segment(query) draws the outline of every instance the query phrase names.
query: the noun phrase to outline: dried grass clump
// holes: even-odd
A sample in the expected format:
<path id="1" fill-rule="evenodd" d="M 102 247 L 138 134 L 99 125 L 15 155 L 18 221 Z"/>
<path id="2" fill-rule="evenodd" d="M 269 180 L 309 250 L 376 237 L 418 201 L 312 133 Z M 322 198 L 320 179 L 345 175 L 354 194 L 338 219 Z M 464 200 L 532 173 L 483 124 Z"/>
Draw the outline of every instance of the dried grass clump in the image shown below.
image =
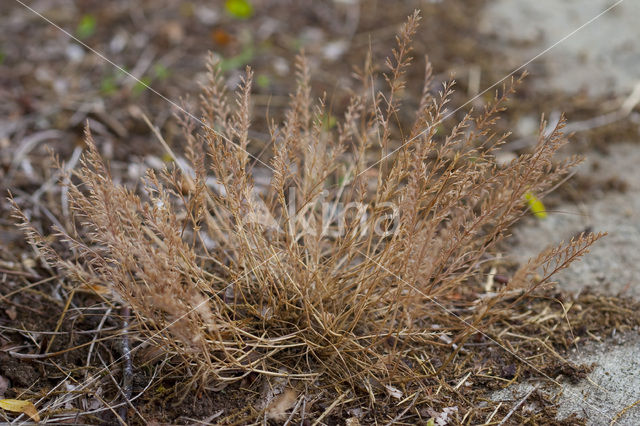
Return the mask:
<path id="1" fill-rule="evenodd" d="M 398 123 L 411 42 L 420 19 L 416 13 L 404 25 L 385 73 L 376 72 L 369 62 L 357 73 L 363 89 L 353 96 L 339 125 L 329 127 L 324 102 L 312 99 L 308 64 L 302 56 L 297 61 L 297 86 L 283 124 L 269 123 L 273 148 L 269 185 L 257 186 L 251 176 L 256 165 L 247 153 L 250 144 L 252 72 L 248 70 L 232 104 L 228 101 L 220 71 L 211 63 L 211 79 L 202 96 L 204 129 L 184 118 L 187 165 L 179 162 L 158 174 L 150 170 L 139 193 L 115 183 L 87 131 L 88 150 L 69 192 L 74 230 L 57 230 L 58 241 L 66 244 L 72 256 L 55 249 L 24 222 L 25 228 L 50 262 L 80 285 L 108 286 L 135 316 L 140 345 L 161 348 L 192 382 L 232 382 L 254 373 L 368 391 L 372 395 L 383 389 L 441 372 L 455 357 L 465 340 L 494 321 L 498 304 L 516 293 L 523 296 L 548 283 L 551 275 L 585 252 L 598 236 L 581 236 L 562 247 L 546 251 L 516 272 L 510 282 L 490 295 L 484 294 L 480 267 L 511 225 L 526 213 L 525 193 L 543 195 L 577 163 L 575 157 L 557 164 L 552 157 L 565 143 L 561 123 L 547 136 L 541 136 L 532 152 L 501 166 L 496 165 L 495 154 L 507 136 L 495 133 L 494 125 L 517 81 L 510 84 L 479 113 L 470 112 L 443 135 L 446 107 L 454 85 L 447 82 L 439 93 L 432 94 L 431 67 L 427 65 L 423 90 L 413 125 L 405 130 Z M 444 353 L 438 371 L 416 362 Z M 531 278 L 542 269 L 542 278 Z"/>

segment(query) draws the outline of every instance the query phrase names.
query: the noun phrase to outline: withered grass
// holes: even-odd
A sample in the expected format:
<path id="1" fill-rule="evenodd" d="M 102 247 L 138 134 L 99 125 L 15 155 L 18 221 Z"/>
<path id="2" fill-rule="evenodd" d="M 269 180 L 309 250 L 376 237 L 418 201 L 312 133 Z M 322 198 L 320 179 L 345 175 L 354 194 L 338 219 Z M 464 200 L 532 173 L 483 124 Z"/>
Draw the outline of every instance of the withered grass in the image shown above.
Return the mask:
<path id="1" fill-rule="evenodd" d="M 496 133 L 494 126 L 519 81 L 513 79 L 483 108 L 450 125 L 448 102 L 454 86 L 452 81 L 435 90 L 428 60 L 420 100 L 412 126 L 401 126 L 398 118 L 406 92 L 403 75 L 411 63 L 411 43 L 420 18 L 414 13 L 398 33 L 397 46 L 381 71 L 369 60 L 355 73 L 359 84 L 343 116 L 334 127 L 323 98 L 312 98 L 309 63 L 301 54 L 296 65 L 297 87 L 283 122 L 269 122 L 272 150 L 268 185 L 257 185 L 252 177 L 258 165 L 251 156 L 251 102 L 252 72 L 248 68 L 237 92 L 231 97 L 214 59 L 209 66 L 210 79 L 201 96 L 203 126 L 183 116 L 185 163 L 178 160 L 161 172 L 149 171 L 137 192 L 114 181 L 88 130 L 82 167 L 68 180 L 71 226 L 54 230 L 54 240 L 37 232 L 20 209 L 15 210 L 34 247 L 76 288 L 105 290 L 111 303 L 128 306 L 135 319 L 129 329 L 138 368 L 163 362 L 162 376 L 176 383 L 174 396 L 226 388 L 247 394 L 244 412 L 217 419 L 241 423 L 263 418 L 267 405 L 246 404 L 264 397 L 264 384 L 286 383 L 298 395 L 318 395 L 313 403 L 297 404 L 291 418 L 332 416 L 346 406 L 368 407 L 370 419 L 427 419 L 445 406 L 459 405 L 455 422 L 484 422 L 496 404 L 478 405 L 478 386 L 511 383 L 524 376 L 557 377 L 551 366 L 568 364 L 557 351 L 577 342 L 564 305 L 549 297 L 552 276 L 585 253 L 602 234 L 585 234 L 544 252 L 511 272 L 509 281 L 485 288 L 486 273 L 495 260 L 496 246 L 527 211 L 526 193 L 542 197 L 569 173 L 580 159 L 555 160 L 555 155 L 566 142 L 562 121 L 550 132 L 542 133 L 532 150 L 503 165 L 494 158 L 509 135 Z M 495 410 L 504 417 L 506 406 Z"/>

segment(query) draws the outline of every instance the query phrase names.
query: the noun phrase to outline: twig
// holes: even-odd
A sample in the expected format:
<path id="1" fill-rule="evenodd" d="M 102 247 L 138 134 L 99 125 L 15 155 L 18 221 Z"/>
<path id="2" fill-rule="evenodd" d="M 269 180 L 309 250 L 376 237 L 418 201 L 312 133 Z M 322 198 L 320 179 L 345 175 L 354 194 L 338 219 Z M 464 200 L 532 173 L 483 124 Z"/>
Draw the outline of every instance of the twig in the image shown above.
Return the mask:
<path id="1" fill-rule="evenodd" d="M 344 393 L 343 393 L 324 411 L 322 415 L 320 415 L 312 425 L 313 426 L 320 424 L 320 423 L 335 407 L 339 405 L 346 396 L 348 394 Z"/>
<path id="2" fill-rule="evenodd" d="M 13 173 L 20 163 L 28 154 L 31 151 L 40 143 L 47 140 L 60 138 L 64 134 L 60 131 L 56 130 L 46 130 L 31 135 L 23 139 L 19 144 L 18 148 L 14 154 L 12 159 L 11 166 L 8 176 L 9 176 L 8 181 L 11 181 Z"/>
<path id="3" fill-rule="evenodd" d="M 286 421 L 283 426 L 288 426 L 293 418 L 293 417 L 300 407 L 301 404 L 306 397 L 304 394 L 303 394 L 294 407 L 290 415 Z"/>
<path id="4" fill-rule="evenodd" d="M 573 122 L 567 125 L 564 130 L 566 133 L 583 132 L 605 126 L 622 120 L 630 116 L 633 110 L 640 102 L 640 82 L 637 82 L 632 91 L 617 110 L 587 119 L 580 121 Z M 527 136 L 508 143 L 509 149 L 514 150 L 525 148 L 535 141 L 535 138 Z M 552 126 L 548 126 L 550 129 Z"/>
<path id="5" fill-rule="evenodd" d="M 305 424 L 304 419 L 305 421 L 306 407 L 306 398 L 303 398 L 301 414 L 301 419 L 300 424 L 301 426 Z"/>
<path id="6" fill-rule="evenodd" d="M 58 332 L 63 323 L 65 317 L 75 293 L 75 288 L 70 293 L 67 299 L 66 303 L 55 327 L 54 332 Z M 54 342 L 56 336 L 54 333 L 50 339 L 48 344 L 45 350 L 45 354 L 47 354 L 51 348 Z"/>
<path id="7" fill-rule="evenodd" d="M 502 420 L 498 425 L 499 426 L 503 425 L 517 410 L 529 397 L 533 392 L 537 390 L 539 386 L 537 385 L 536 385 L 516 404 Z"/>
<path id="8" fill-rule="evenodd" d="M 64 166 L 64 168 L 58 170 L 54 173 L 31 195 L 31 199 L 34 203 L 39 200 L 41 196 L 49 191 L 52 187 L 58 183 L 60 178 L 66 173 L 70 171 L 75 168 L 80 159 L 81 155 L 83 151 L 82 147 L 76 147 L 73 152 L 68 162 Z M 52 157 L 55 154 L 51 153 Z"/>
<path id="9" fill-rule="evenodd" d="M 102 412 L 109 411 L 114 412 L 114 409 L 122 406 L 126 406 L 143 395 L 144 395 L 154 382 L 159 368 L 156 368 L 153 375 L 146 386 L 136 396 L 132 397 L 129 401 L 117 404 L 117 405 L 85 411 L 79 413 L 75 413 L 72 417 L 66 417 L 56 418 L 57 421 L 60 422 L 71 419 L 77 418 L 78 415 L 90 415 Z M 106 402 L 99 398 L 106 406 Z M 119 414 L 115 413 L 116 417 Z M 94 393 L 94 397 L 96 396 Z"/>
<path id="10" fill-rule="evenodd" d="M 501 401 L 492 413 L 485 422 L 484 425 L 488 425 L 491 421 L 502 405 L 503 404 Z"/>
<path id="11" fill-rule="evenodd" d="M 384 426 L 390 426 L 394 424 L 400 420 L 415 404 L 420 394 L 420 391 L 418 391 L 410 404 L 400 413 L 392 420 Z"/>
<path id="12" fill-rule="evenodd" d="M 52 405 L 52 401 L 44 405 L 41 405 L 43 401 L 56 392 L 56 391 L 62 384 L 67 383 L 67 381 L 71 375 L 71 373 L 67 373 L 66 377 L 58 382 L 58 383 L 36 402 L 33 404 L 37 407 L 40 407 L 38 411 L 41 413 L 48 411 L 47 408 Z M 16 417 L 12 423 L 17 423 L 25 414 L 23 413 Z M 28 423 L 28 421 L 24 421 L 20 423 L 20 425 Z"/>
<path id="13" fill-rule="evenodd" d="M 184 416 L 182 416 L 177 420 L 185 420 L 191 422 L 193 424 L 205 425 L 209 425 L 213 426 L 217 424 L 211 423 L 211 421 L 219 417 L 223 414 L 225 410 L 223 409 L 206 418 L 201 420 L 188 417 Z"/>
<path id="14" fill-rule="evenodd" d="M 111 336 L 107 336 L 94 340 L 96 341 L 87 342 L 55 352 L 51 352 L 42 354 L 27 354 L 19 353 L 14 351 L 2 349 L 0 351 L 9 353 L 13 357 L 20 359 L 45 359 L 55 357 L 63 354 L 69 352 L 76 350 L 83 347 L 91 345 L 93 343 L 106 340 L 114 338 Z"/>
<path id="15" fill-rule="evenodd" d="M 109 307 L 103 316 L 97 328 L 93 339 L 88 352 L 86 366 L 89 367 L 93 350 L 95 345 L 96 340 L 102 329 L 106 320 L 110 314 L 113 308 Z"/>
<path id="16" fill-rule="evenodd" d="M 119 404 L 114 406 L 100 398 L 101 402 L 106 405 L 108 409 L 112 412 L 119 424 L 127 426 L 127 418 L 122 416 L 122 407 L 130 406 L 139 414 L 140 414 L 131 404 L 129 399 L 127 399 L 123 402 Z M 113 374 L 109 374 L 107 377 L 111 380 L 120 394 L 124 396 L 124 391 L 118 382 L 115 378 Z M 107 365 L 98 351 L 97 357 L 105 368 Z M 115 396 L 113 400 L 114 401 L 119 397 Z M 120 408 L 120 409 L 116 411 L 116 408 Z M 125 415 L 126 417 L 126 409 L 125 411 Z"/>
<path id="17" fill-rule="evenodd" d="M 614 425 L 628 410 L 639 404 L 640 404 L 640 398 L 633 403 L 627 406 L 617 413 L 616 414 L 612 419 L 610 423 L 610 426 Z"/>
<path id="18" fill-rule="evenodd" d="M 0 273 L 11 275 L 15 275 L 22 276 L 29 278 L 37 279 L 41 277 L 32 274 L 31 273 L 22 271 L 12 270 L 8 269 L 0 268 Z"/>
<path id="19" fill-rule="evenodd" d="M 145 84 L 140 80 L 144 74 L 149 68 L 153 62 L 156 55 L 155 51 L 152 47 L 147 47 L 142 53 L 139 57 L 138 61 L 131 71 L 129 77 L 133 77 L 126 80 L 124 84 L 126 87 L 131 88 L 137 84 Z"/>
<path id="20" fill-rule="evenodd" d="M 122 349 L 124 361 L 123 378 L 123 384 L 122 389 L 124 398 L 127 403 L 120 408 L 120 416 L 126 424 L 128 407 L 132 392 L 133 373 L 132 358 L 129 341 L 129 332 L 130 310 L 129 306 L 124 306 L 122 309 L 123 322 L 122 343 Z"/>

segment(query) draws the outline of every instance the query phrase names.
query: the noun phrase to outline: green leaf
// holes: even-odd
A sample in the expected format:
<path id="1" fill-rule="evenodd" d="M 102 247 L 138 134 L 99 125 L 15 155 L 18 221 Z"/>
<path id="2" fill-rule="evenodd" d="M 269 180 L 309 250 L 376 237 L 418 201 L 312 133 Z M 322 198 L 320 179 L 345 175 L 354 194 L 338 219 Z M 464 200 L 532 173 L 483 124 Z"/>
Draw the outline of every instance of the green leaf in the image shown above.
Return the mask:
<path id="1" fill-rule="evenodd" d="M 271 85 L 271 80 L 268 75 L 262 74 L 261 74 L 256 77 L 256 83 L 258 87 L 263 88 L 267 88 Z"/>
<path id="2" fill-rule="evenodd" d="M 106 77 L 102 79 L 101 83 L 100 92 L 104 95 L 110 95 L 116 92 L 117 90 L 116 78 L 112 75 Z"/>
<path id="3" fill-rule="evenodd" d="M 92 15 L 83 15 L 77 27 L 76 32 L 78 38 L 83 39 L 87 38 L 93 35 L 95 31 L 96 27 L 96 18 Z"/>
<path id="4" fill-rule="evenodd" d="M 339 178 L 337 183 L 338 185 L 338 187 L 342 187 L 344 185 L 348 184 L 348 183 L 351 178 L 351 173 L 346 173 L 346 174 L 340 177 Z"/>
<path id="5" fill-rule="evenodd" d="M 323 115 L 322 122 L 323 127 L 325 130 L 329 130 L 333 128 L 337 125 L 337 118 L 329 114 L 328 114 L 324 116 Z"/>
<path id="6" fill-rule="evenodd" d="M 529 207 L 531 211 L 537 218 L 541 219 L 545 219 L 547 216 L 546 210 L 544 205 L 536 196 L 531 193 L 526 193 L 525 198 Z"/>
<path id="7" fill-rule="evenodd" d="M 164 65 L 160 64 L 156 64 L 153 69 L 154 71 L 155 77 L 160 78 L 158 79 L 163 80 L 169 77 L 170 73 L 170 72 Z"/>
<path id="8" fill-rule="evenodd" d="M 252 60 L 254 56 L 254 50 L 252 45 L 247 45 L 240 54 L 230 58 L 223 59 L 219 64 L 220 69 L 224 72 L 229 70 L 238 69 L 245 65 L 249 64 Z"/>
<path id="9" fill-rule="evenodd" d="M 228 13 L 237 19 L 247 19 L 253 15 L 253 7 L 251 3 L 247 0 L 227 0 L 225 4 L 225 8 Z"/>

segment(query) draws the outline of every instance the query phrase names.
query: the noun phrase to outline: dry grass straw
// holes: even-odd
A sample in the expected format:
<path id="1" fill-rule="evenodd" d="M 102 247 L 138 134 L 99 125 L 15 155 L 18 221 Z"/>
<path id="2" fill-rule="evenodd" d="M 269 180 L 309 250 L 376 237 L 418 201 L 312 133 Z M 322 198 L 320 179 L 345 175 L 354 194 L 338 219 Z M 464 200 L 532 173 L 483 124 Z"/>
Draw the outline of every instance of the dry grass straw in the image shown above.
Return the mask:
<path id="1" fill-rule="evenodd" d="M 555 163 L 554 154 L 567 142 L 562 133 L 563 121 L 547 136 L 540 136 L 533 150 L 504 165 L 496 165 L 495 154 L 508 136 L 492 129 L 518 81 L 513 81 L 479 112 L 469 112 L 445 134 L 448 101 L 454 86 L 449 81 L 435 94 L 428 61 L 420 102 L 411 127 L 401 128 L 398 117 L 406 91 L 403 77 L 410 64 L 411 40 L 418 28 L 419 15 L 410 16 L 397 37 L 397 46 L 381 74 L 369 61 L 357 73 L 362 89 L 353 95 L 342 120 L 332 127 L 323 100 L 312 99 L 308 63 L 302 55 L 296 63 L 298 85 L 283 123 L 269 123 L 273 149 L 270 184 L 263 188 L 253 184 L 250 146 L 252 73 L 248 69 L 233 101 L 229 99 L 221 73 L 213 61 L 210 66 L 210 80 L 201 97 L 204 129 L 184 118 L 186 165 L 148 172 L 140 192 L 115 183 L 87 131 L 87 152 L 68 192 L 74 229 L 56 229 L 57 243 L 64 243 L 68 250 L 56 249 L 23 220 L 23 226 L 48 261 L 79 285 L 108 286 L 117 301 L 130 306 L 138 339 L 167 353 L 189 383 L 235 382 L 250 374 L 307 381 L 308 387 L 326 385 L 374 395 L 426 376 L 436 376 L 450 363 L 468 338 L 498 319 L 503 320 L 512 302 L 549 283 L 551 276 L 584 253 L 600 235 L 583 235 L 565 245 L 546 251 L 519 269 L 508 283 L 491 295 L 483 294 L 481 266 L 510 227 L 526 213 L 525 193 L 542 196 L 579 161 L 575 158 Z M 415 360 L 445 351 L 448 355 L 437 370 L 415 365 Z"/>

